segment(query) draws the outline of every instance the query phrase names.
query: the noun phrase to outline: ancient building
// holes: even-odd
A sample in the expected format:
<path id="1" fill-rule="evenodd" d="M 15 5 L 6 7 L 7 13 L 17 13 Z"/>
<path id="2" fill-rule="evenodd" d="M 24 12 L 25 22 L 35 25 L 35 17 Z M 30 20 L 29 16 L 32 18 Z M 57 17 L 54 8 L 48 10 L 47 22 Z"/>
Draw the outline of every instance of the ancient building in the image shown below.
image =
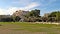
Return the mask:
<path id="1" fill-rule="evenodd" d="M 25 14 L 29 13 L 29 11 L 18 10 L 18 12 L 17 10 L 14 14 L 13 12 L 13 16 L 17 16 L 21 18 L 22 19 L 19 19 L 23 21 L 25 16 L 23 15 L 27 15 Z"/>

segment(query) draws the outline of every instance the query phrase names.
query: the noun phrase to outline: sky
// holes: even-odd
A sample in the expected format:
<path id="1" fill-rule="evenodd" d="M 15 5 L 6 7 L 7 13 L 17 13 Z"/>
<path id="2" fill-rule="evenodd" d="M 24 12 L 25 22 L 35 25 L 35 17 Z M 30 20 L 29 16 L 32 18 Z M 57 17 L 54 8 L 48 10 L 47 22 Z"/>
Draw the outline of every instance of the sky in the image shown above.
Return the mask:
<path id="1" fill-rule="evenodd" d="M 0 0 L 0 15 L 11 15 L 17 10 L 30 10 L 37 9 L 41 10 L 40 14 L 41 16 L 45 14 L 46 13 L 50 13 L 54 11 L 60 11 L 60 0 Z"/>

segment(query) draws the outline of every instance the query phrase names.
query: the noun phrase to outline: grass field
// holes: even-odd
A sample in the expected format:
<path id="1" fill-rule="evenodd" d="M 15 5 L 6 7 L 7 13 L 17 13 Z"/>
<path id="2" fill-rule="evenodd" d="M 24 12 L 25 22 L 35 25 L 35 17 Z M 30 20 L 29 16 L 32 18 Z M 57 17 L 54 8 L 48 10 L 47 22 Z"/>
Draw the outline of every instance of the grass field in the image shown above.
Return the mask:
<path id="1" fill-rule="evenodd" d="M 24 22 L 0 22 L 0 34 L 60 34 L 60 25 L 48 24 L 35 24 L 27 22 L 28 23 Z"/>

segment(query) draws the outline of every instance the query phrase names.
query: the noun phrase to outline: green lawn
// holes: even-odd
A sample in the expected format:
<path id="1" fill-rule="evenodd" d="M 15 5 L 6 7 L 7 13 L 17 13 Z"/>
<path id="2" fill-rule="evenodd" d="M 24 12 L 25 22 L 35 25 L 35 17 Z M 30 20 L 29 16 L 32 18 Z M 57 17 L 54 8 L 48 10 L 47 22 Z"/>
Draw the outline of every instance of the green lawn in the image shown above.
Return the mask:
<path id="1" fill-rule="evenodd" d="M 26 34 L 33 33 L 31 34 L 38 32 L 40 32 L 38 34 L 42 32 L 42 33 L 46 34 L 60 34 L 60 25 L 48 24 L 35 24 L 27 22 L 0 22 L 1 27 L 0 25 L 0 27 L 1 31 L 4 32 L 4 31 L 1 30 L 4 30 L 8 29 L 8 30 L 12 32 L 8 32 L 9 33 L 13 34 L 13 32 L 16 33 L 17 33 L 18 30 L 18 34 L 21 30 L 23 32 L 24 31 L 25 32 L 26 31 L 30 33 L 24 33 Z M 45 32 L 46 33 L 44 33 L 44 32 Z M 7 32 L 6 32 L 6 33 L 7 33 Z"/>

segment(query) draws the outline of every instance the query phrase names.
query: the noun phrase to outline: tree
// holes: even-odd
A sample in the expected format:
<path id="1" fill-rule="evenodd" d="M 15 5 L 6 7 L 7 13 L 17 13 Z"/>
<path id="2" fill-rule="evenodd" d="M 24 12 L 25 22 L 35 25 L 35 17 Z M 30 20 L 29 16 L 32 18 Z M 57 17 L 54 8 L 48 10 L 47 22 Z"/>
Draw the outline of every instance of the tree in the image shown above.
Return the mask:
<path id="1" fill-rule="evenodd" d="M 29 13 L 24 16 L 29 17 L 35 16 L 33 17 L 39 17 L 40 13 L 40 10 L 34 9 L 36 10 L 31 10 Z"/>
<path id="2" fill-rule="evenodd" d="M 36 21 L 36 18 L 41 17 L 39 16 L 40 14 L 40 10 L 34 9 L 36 10 L 32 10 L 24 16 L 27 18 L 28 18 L 28 20 L 32 22 Z M 38 20 L 39 20 L 39 19 L 38 18 Z"/>
<path id="3" fill-rule="evenodd" d="M 15 21 L 19 21 L 21 18 L 18 16 L 16 16 Z"/>
<path id="4" fill-rule="evenodd" d="M 38 17 L 40 14 L 40 10 L 34 9 L 36 10 L 31 10 L 30 15 L 31 16 L 33 16 Z"/>
<path id="5" fill-rule="evenodd" d="M 54 20 L 58 22 L 59 20 L 60 22 L 60 11 L 54 11 L 56 12 L 52 12 L 49 16 L 49 18 L 52 18 L 52 17 L 56 19 Z M 52 20 L 53 20 L 54 19 L 52 19 Z"/>

